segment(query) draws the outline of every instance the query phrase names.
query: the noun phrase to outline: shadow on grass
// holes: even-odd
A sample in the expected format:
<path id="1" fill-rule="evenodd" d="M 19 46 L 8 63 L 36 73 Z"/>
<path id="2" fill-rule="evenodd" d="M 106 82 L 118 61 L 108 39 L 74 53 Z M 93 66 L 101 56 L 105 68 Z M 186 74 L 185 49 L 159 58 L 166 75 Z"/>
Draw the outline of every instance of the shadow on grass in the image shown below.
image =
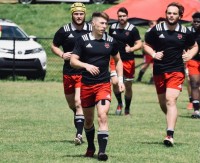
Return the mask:
<path id="1" fill-rule="evenodd" d="M 184 143 L 176 142 L 173 147 L 164 145 L 162 141 L 158 142 L 137 142 L 140 144 L 155 145 L 157 145 L 162 146 L 167 149 L 175 147 L 181 147 L 181 149 L 183 145 L 187 145 L 187 143 Z"/>
<path id="2" fill-rule="evenodd" d="M 165 145 L 164 145 L 162 141 L 156 142 L 149 142 L 145 141 L 147 142 L 137 142 L 141 144 L 155 145 L 160 145 L 166 148 L 171 148 L 169 147 Z M 174 146 L 175 147 L 177 147 L 182 146 L 187 144 L 188 143 L 183 143 L 177 142 L 179 143 L 176 142 Z"/>
<path id="3" fill-rule="evenodd" d="M 92 157 L 85 157 L 84 154 L 79 155 L 81 154 L 78 155 L 72 154 L 70 155 L 65 155 L 61 157 L 67 157 L 71 158 L 69 157 L 74 158 L 79 158 L 92 159 L 98 159 L 98 157 L 99 156 L 95 155 Z"/>
<path id="4" fill-rule="evenodd" d="M 179 115 L 178 117 L 182 118 L 191 119 L 192 119 L 191 116 L 192 115 Z"/>
<path id="5" fill-rule="evenodd" d="M 74 144 L 74 141 L 72 140 L 56 140 L 52 141 L 48 141 L 48 142 L 55 143 L 60 143 L 58 142 L 63 143 Z M 86 143 L 84 142 L 83 140 L 82 144 Z"/>
<path id="6" fill-rule="evenodd" d="M 149 142 L 145 141 L 147 142 L 139 142 L 137 143 L 143 144 L 156 145 L 163 145 L 163 142 Z"/>

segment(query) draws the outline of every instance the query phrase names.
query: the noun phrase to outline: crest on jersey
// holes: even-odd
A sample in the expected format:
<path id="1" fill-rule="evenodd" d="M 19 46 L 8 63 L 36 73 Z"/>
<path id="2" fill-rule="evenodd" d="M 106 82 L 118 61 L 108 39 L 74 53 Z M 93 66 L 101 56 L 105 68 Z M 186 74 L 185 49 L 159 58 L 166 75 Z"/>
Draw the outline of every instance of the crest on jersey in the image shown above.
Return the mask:
<path id="1" fill-rule="evenodd" d="M 178 39 L 182 39 L 182 34 L 178 34 L 177 38 L 178 36 Z"/>
<path id="2" fill-rule="evenodd" d="M 130 32 L 128 31 L 124 34 L 127 36 L 128 36 Z"/>
<path id="3" fill-rule="evenodd" d="M 109 43 L 105 43 L 104 47 L 105 46 L 107 48 L 111 47 L 110 46 Z"/>

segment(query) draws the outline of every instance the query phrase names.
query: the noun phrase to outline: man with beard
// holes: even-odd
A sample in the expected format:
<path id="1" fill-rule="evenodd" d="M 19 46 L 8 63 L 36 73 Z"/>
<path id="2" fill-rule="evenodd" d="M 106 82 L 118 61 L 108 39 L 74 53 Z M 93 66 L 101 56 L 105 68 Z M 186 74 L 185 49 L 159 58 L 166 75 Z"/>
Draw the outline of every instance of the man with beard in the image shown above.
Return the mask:
<path id="1" fill-rule="evenodd" d="M 194 111 L 191 117 L 194 118 L 200 118 L 199 106 L 200 92 L 199 90 L 200 86 L 200 49 L 198 52 L 198 55 L 194 56 L 191 60 L 186 63 L 188 69 L 190 85 L 191 89 L 191 94 L 193 107 Z M 192 23 L 192 27 L 190 29 L 193 33 L 199 47 L 200 47 L 200 12 L 195 12 L 192 17 L 193 19 Z"/>
<path id="2" fill-rule="evenodd" d="M 173 136 L 178 114 L 176 103 L 181 90 L 182 90 L 182 86 L 185 77 L 184 72 L 184 62 L 188 61 L 197 53 L 198 49 L 197 43 L 196 43 L 191 31 L 177 22 L 182 18 L 184 12 L 184 8 L 181 4 L 173 2 L 168 5 L 166 11 L 166 21 L 158 24 L 154 27 L 146 34 L 144 46 L 144 50 L 154 58 L 153 76 L 159 102 L 160 106 L 166 117 L 167 129 L 167 135 L 164 140 L 164 144 L 167 146 L 173 146 L 174 142 Z M 188 49 L 187 51 L 184 49 Z"/>
<path id="3" fill-rule="evenodd" d="M 81 74 L 81 70 L 78 70 L 71 67 L 70 64 L 71 53 L 74 47 L 76 41 L 78 37 L 91 31 L 91 25 L 85 22 L 86 8 L 84 4 L 82 3 L 75 3 L 71 5 L 72 22 L 61 27 L 55 34 L 51 48 L 54 53 L 64 60 L 63 73 L 63 79 L 64 93 L 68 104 L 70 109 L 74 112 L 74 124 L 77 131 L 76 132 L 76 136 L 74 140 L 75 144 L 76 145 L 80 145 L 82 142 L 82 135 L 84 123 L 84 118 L 82 109 L 81 105 L 80 94 L 81 80 L 82 76 Z M 63 51 L 58 47 L 62 46 Z"/>
<path id="4" fill-rule="evenodd" d="M 134 76 L 135 72 L 135 68 L 134 51 L 135 51 L 139 50 L 142 46 L 142 42 L 138 31 L 136 27 L 132 24 L 128 22 L 128 12 L 126 8 L 122 7 L 117 12 L 118 18 L 118 22 L 111 25 L 109 29 L 109 34 L 113 37 L 118 41 L 120 56 L 123 62 L 123 66 L 125 85 L 125 112 L 124 110 L 125 115 L 130 115 L 130 106 L 132 98 L 132 83 Z M 111 68 L 111 80 L 113 84 L 113 90 L 115 95 L 118 102 L 118 105 L 116 111 L 116 115 L 121 115 L 123 104 L 121 94 L 118 89 L 115 78 L 116 78 L 115 64 L 114 64 L 113 60 L 111 60 L 110 65 L 111 65 L 110 70 Z"/>
<path id="5" fill-rule="evenodd" d="M 94 120 L 95 106 L 97 111 L 98 119 L 98 125 L 99 125 L 97 137 L 99 146 L 98 156 L 98 160 L 103 161 L 107 161 L 108 157 L 106 153 L 106 149 L 109 135 L 108 128 L 108 112 L 110 107 L 111 97 L 111 91 L 109 66 L 110 57 L 112 57 L 116 64 L 116 69 L 119 77 L 118 88 L 120 92 L 124 90 L 123 77 L 123 67 L 118 50 L 118 45 L 116 41 L 112 37 L 105 33 L 108 23 L 109 18 L 107 14 L 102 12 L 94 12 L 92 16 L 92 32 L 88 34 L 83 35 L 78 40 L 76 44 L 72 54 L 70 63 L 74 68 L 83 69 L 82 74 L 83 76 L 81 82 L 81 102 L 83 109 L 85 119 L 85 123 L 84 127 L 88 144 L 87 151 L 85 155 L 87 157 L 93 157 L 95 152 L 95 146 L 94 142 L 95 132 Z"/>

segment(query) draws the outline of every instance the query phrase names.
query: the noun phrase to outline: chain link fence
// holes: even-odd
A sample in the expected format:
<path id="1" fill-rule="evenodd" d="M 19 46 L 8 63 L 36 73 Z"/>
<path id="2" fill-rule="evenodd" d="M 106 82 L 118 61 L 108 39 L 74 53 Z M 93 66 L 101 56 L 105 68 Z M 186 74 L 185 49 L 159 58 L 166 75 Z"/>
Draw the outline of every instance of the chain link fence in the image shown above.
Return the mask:
<path id="1" fill-rule="evenodd" d="M 51 46 L 53 38 L 41 38 L 39 37 L 35 40 L 40 44 L 41 44 L 45 51 L 46 51 L 47 57 L 47 64 L 46 75 L 44 79 L 44 81 L 62 81 L 62 74 L 63 66 L 64 62 L 63 59 L 62 59 L 56 55 L 51 51 Z M 25 78 L 26 80 L 26 77 L 24 77 L 16 76 L 15 73 L 13 73 L 12 77 L 13 80 L 19 80 Z M 143 63 L 141 59 L 140 60 L 140 61 L 136 66 L 136 68 L 140 67 Z M 137 55 L 136 53 L 135 57 L 137 58 L 142 58 L 142 55 Z M 13 68 L 13 72 L 14 72 L 14 69 L 16 68 Z M 0 76 L 1 78 L 1 73 Z M 12 66 L 14 67 L 16 66 Z M 9 81 L 9 78 L 8 79 Z"/>
<path id="2" fill-rule="evenodd" d="M 61 58 L 54 54 L 51 50 L 51 46 L 53 38 L 37 38 L 37 42 L 41 44 L 45 50 L 47 55 L 47 67 L 45 81 L 62 81 L 62 71 L 64 62 Z"/>

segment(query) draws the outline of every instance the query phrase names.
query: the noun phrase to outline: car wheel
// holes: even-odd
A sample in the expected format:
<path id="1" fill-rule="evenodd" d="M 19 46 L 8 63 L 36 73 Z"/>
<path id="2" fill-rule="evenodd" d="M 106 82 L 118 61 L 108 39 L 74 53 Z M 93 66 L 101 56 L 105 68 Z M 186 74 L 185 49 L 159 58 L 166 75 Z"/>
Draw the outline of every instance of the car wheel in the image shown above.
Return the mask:
<path id="1" fill-rule="evenodd" d="M 34 75 L 32 74 L 33 75 L 29 75 L 25 76 L 27 77 L 27 80 L 40 80 L 44 81 L 46 75 L 46 71 L 41 71 L 41 72 Z"/>
<path id="2" fill-rule="evenodd" d="M 35 0 L 19 0 L 19 3 L 24 4 L 28 4 L 35 3 Z"/>
<path id="3" fill-rule="evenodd" d="M 101 4 L 105 3 L 106 0 L 90 0 L 94 3 L 97 4 Z"/>

